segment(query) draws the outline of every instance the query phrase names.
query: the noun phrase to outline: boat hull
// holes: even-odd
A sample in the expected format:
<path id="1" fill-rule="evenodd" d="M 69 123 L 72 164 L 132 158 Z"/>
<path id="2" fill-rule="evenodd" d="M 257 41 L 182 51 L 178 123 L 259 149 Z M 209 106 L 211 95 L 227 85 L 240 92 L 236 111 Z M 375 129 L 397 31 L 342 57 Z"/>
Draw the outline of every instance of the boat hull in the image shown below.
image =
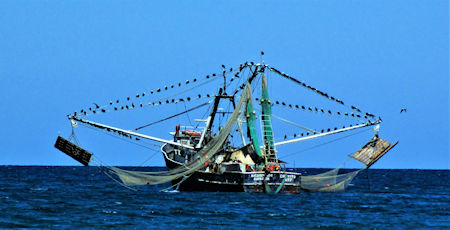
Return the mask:
<path id="1" fill-rule="evenodd" d="M 292 172 L 281 172 L 283 171 L 267 173 L 261 172 L 225 172 L 221 174 L 197 171 L 192 175 L 187 178 L 181 178 L 172 182 L 175 188 L 181 191 L 196 191 L 219 192 L 244 192 L 267 193 L 300 193 L 300 174 Z"/>
<path id="2" fill-rule="evenodd" d="M 244 192 L 267 193 L 300 193 L 301 189 L 300 182 L 301 173 L 281 171 L 247 171 L 240 169 L 239 164 L 235 164 L 213 172 L 205 169 L 206 167 L 197 171 L 188 177 L 183 177 L 176 180 L 172 181 L 172 185 L 179 191 L 194 191 L 217 192 Z M 177 167 L 183 166 L 184 158 L 171 152 L 167 153 L 164 146 L 162 150 L 166 165 L 169 169 L 173 169 Z"/>

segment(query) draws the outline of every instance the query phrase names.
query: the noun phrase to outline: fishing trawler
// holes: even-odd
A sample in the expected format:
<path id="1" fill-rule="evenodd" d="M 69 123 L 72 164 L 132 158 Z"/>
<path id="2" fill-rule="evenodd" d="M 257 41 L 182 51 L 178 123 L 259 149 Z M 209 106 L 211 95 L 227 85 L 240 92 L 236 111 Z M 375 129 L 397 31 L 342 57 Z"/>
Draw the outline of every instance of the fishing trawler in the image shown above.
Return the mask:
<path id="1" fill-rule="evenodd" d="M 116 178 L 125 186 L 150 185 L 171 183 L 170 188 L 179 191 L 257 192 L 270 193 L 298 193 L 302 191 L 343 191 L 360 171 L 371 166 L 398 143 L 391 144 L 378 136 L 378 130 L 381 120 L 371 113 L 366 113 L 354 106 L 346 104 L 342 101 L 264 63 L 245 62 L 237 68 L 226 68 L 223 64 L 221 74 L 206 75 L 203 79 L 196 78 L 135 95 L 124 100 L 113 100 L 101 106 L 97 105 L 67 115 L 73 129 L 71 138 L 67 139 L 59 136 L 56 142 L 55 147 L 86 166 L 94 160 L 93 154 L 82 148 L 74 141 L 74 129 L 80 124 L 133 141 L 139 142 L 144 140 L 161 143 L 160 149 L 167 167 L 167 171 L 157 172 L 147 172 L 127 170 L 118 167 L 104 166 L 108 174 Z M 339 174 L 339 168 L 316 175 L 303 175 L 287 168 L 285 162 L 279 159 L 278 146 L 299 143 L 309 140 L 336 135 L 373 126 L 376 135 L 350 157 L 366 164 L 364 168 L 349 173 Z M 85 117 L 122 111 L 131 111 L 139 109 L 147 109 L 174 104 L 194 104 L 195 106 L 148 124 L 132 129 L 126 129 L 89 120 Z M 269 78 L 279 78 L 342 107 L 352 112 L 337 112 L 326 109 L 273 100 L 269 96 Z M 307 127 L 273 114 L 272 107 L 280 107 L 297 112 L 305 112 L 355 119 L 361 122 L 340 128 L 316 129 Z M 178 124 L 171 128 L 170 137 L 166 139 L 145 134 L 141 130 L 156 124 L 169 121 L 174 118 L 191 114 L 207 106 L 209 107 L 200 119 L 195 120 L 197 125 L 189 126 Z M 274 129 L 273 119 L 277 119 L 302 131 L 278 141 Z M 182 87 L 189 88 L 179 93 L 163 95 Z M 216 87 L 198 88 L 205 85 L 214 83 Z M 192 96 L 178 97 L 188 93 Z M 213 88 L 216 92 L 207 92 Z M 260 97 L 253 97 L 254 92 Z"/>

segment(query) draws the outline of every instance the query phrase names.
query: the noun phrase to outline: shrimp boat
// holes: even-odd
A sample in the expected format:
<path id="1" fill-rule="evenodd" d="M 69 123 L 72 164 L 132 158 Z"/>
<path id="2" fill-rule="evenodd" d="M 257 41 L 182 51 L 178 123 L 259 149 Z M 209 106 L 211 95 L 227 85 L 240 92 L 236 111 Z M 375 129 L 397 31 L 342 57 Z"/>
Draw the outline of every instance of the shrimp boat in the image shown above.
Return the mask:
<path id="1" fill-rule="evenodd" d="M 90 107 L 67 115 L 72 127 L 72 135 L 68 139 L 58 136 L 55 147 L 86 166 L 91 162 L 96 162 L 93 154 L 78 145 L 73 131 L 80 124 L 110 135 L 115 135 L 128 141 L 158 143 L 168 170 L 155 172 L 135 171 L 116 167 L 100 165 L 110 175 L 122 184 L 128 187 L 143 185 L 170 184 L 171 189 L 182 191 L 245 192 L 274 193 L 299 193 L 303 191 L 343 191 L 360 171 L 370 167 L 398 143 L 391 144 L 377 135 L 381 119 L 370 113 L 365 112 L 307 84 L 264 63 L 245 62 L 236 68 L 226 68 L 223 64 L 220 74 L 211 74 L 131 96 L 121 100 L 112 100 L 102 106 L 95 103 Z M 339 168 L 315 175 L 305 175 L 286 167 L 286 162 L 279 159 L 279 146 L 299 144 L 309 140 L 342 134 L 371 126 L 375 132 L 374 136 L 349 157 L 364 163 L 364 167 L 349 173 L 339 174 Z M 175 104 L 184 105 L 185 110 L 133 129 L 127 129 L 101 123 L 88 118 L 102 114 L 117 113 L 128 111 L 158 109 Z M 269 98 L 269 80 L 282 80 L 298 89 L 302 89 L 348 111 L 338 112 L 327 109 L 296 104 L 297 97 L 288 97 L 294 101 L 292 103 Z M 359 123 L 345 126 L 325 129 L 310 128 L 272 113 L 279 108 L 290 111 L 282 114 L 299 113 L 342 117 L 359 121 Z M 156 124 L 171 122 L 170 138 L 157 137 L 144 133 L 143 129 L 149 129 Z M 188 117 L 201 109 L 203 116 L 195 120 L 196 125 L 190 126 L 172 123 L 173 118 Z M 290 131 L 291 129 L 276 126 L 275 120 L 294 127 L 299 131 L 280 140 L 276 131 Z M 169 94 L 182 87 L 187 88 L 180 93 Z M 271 90 L 278 93 L 284 90 Z"/>

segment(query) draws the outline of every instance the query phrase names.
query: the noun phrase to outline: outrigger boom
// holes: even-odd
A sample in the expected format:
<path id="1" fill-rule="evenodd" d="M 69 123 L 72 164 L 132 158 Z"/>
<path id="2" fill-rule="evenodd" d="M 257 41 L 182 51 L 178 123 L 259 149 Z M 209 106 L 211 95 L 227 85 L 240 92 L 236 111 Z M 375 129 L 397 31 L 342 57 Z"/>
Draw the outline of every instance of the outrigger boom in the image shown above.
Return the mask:
<path id="1" fill-rule="evenodd" d="M 98 123 L 86 120 L 70 115 L 68 115 L 68 119 L 83 123 L 97 128 L 104 129 L 109 129 L 118 132 L 120 135 L 121 133 L 140 137 L 146 139 L 174 145 L 189 149 L 194 149 L 194 147 L 175 142 L 168 140 L 163 139 L 142 134 L 131 131 L 118 128 Z"/>
<path id="2" fill-rule="evenodd" d="M 371 122 L 369 121 L 363 124 L 358 125 L 351 127 L 339 129 L 331 131 L 313 135 L 311 136 L 303 137 L 285 141 L 275 143 L 274 145 L 276 146 L 293 143 L 303 141 L 320 137 L 330 135 L 352 130 L 380 124 L 381 122 L 382 121 L 378 120 L 374 122 Z"/>

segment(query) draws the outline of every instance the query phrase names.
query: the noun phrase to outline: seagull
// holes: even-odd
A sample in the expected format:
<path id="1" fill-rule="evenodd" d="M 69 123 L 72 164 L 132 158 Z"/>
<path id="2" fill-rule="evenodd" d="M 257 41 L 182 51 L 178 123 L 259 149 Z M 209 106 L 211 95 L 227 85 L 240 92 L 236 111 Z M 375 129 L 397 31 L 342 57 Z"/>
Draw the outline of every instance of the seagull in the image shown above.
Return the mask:
<path id="1" fill-rule="evenodd" d="M 400 111 L 400 113 L 407 112 L 407 109 L 406 108 L 402 108 Z"/>

